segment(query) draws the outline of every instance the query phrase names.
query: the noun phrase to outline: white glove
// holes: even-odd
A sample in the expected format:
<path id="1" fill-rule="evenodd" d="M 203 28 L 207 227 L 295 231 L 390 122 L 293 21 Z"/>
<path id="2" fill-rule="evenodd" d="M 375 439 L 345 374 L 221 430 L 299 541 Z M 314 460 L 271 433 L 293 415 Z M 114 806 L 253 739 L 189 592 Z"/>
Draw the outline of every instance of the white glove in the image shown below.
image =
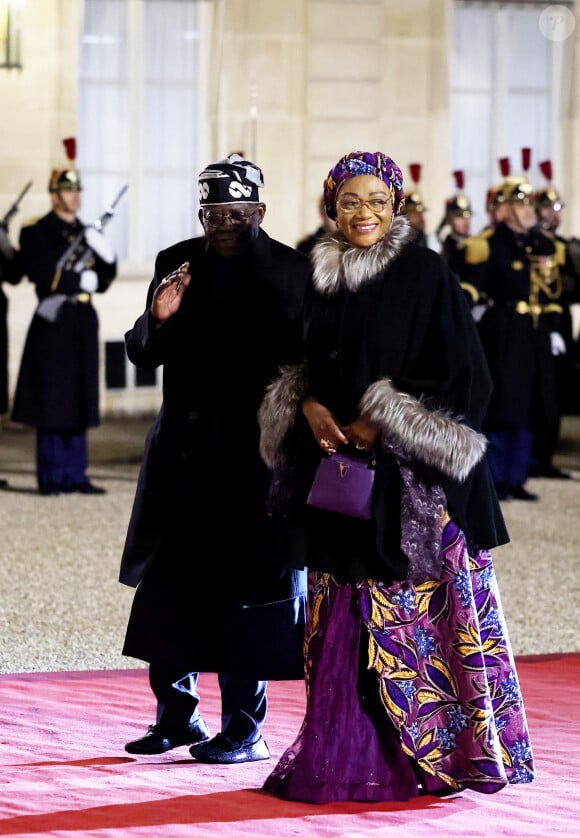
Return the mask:
<path id="1" fill-rule="evenodd" d="M 80 288 L 84 291 L 90 293 L 96 292 L 98 285 L 98 278 L 97 273 L 93 270 L 85 270 L 81 272 Z"/>
<path id="2" fill-rule="evenodd" d="M 116 257 L 113 249 L 109 242 L 105 239 L 104 235 L 92 226 L 85 227 L 84 237 L 87 244 L 95 254 L 99 256 L 102 260 L 108 264 L 115 262 Z"/>
<path id="3" fill-rule="evenodd" d="M 488 308 L 488 305 L 484 303 L 480 303 L 473 306 L 471 310 L 472 318 L 477 324 L 481 319 Z"/>
<path id="4" fill-rule="evenodd" d="M 567 350 L 566 345 L 562 336 L 562 335 L 557 332 L 550 332 L 551 349 L 552 355 L 556 356 L 558 355 L 565 354 Z"/>

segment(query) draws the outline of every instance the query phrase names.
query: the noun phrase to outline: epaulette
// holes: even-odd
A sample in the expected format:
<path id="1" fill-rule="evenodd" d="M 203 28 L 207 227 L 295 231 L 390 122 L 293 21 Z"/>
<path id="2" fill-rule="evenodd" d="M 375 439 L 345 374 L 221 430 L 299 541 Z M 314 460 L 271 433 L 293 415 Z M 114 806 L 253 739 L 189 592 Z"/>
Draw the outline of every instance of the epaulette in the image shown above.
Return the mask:
<path id="1" fill-rule="evenodd" d="M 467 293 L 470 297 L 473 303 L 476 304 L 480 301 L 481 297 L 480 293 L 476 287 L 473 284 L 461 282 L 460 285 L 463 291 Z"/>
<path id="2" fill-rule="evenodd" d="M 493 224 L 482 229 L 478 235 L 478 237 L 482 237 L 486 239 L 490 237 L 495 231 L 495 226 L 494 228 Z"/>
<path id="3" fill-rule="evenodd" d="M 464 257 L 466 264 L 474 265 L 483 263 L 489 259 L 490 251 L 489 243 L 486 237 L 482 235 L 469 237 L 465 242 Z"/>
<path id="4" fill-rule="evenodd" d="M 557 240 L 554 242 L 555 246 L 555 251 L 556 263 L 561 266 L 566 263 L 566 244 L 563 242 Z"/>

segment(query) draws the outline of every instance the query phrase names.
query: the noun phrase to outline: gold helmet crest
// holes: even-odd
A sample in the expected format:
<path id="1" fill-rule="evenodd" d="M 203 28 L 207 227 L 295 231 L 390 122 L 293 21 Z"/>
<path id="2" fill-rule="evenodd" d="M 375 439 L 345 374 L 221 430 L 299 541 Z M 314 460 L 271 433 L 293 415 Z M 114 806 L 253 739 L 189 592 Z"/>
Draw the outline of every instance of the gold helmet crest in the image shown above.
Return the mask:
<path id="1" fill-rule="evenodd" d="M 60 167 L 54 168 L 51 173 L 49 183 L 49 193 L 57 193 L 63 191 L 82 191 L 82 186 L 79 172 L 74 165 L 66 165 Z M 73 164 L 76 158 L 76 137 L 64 138 L 63 143 L 67 157 Z"/>

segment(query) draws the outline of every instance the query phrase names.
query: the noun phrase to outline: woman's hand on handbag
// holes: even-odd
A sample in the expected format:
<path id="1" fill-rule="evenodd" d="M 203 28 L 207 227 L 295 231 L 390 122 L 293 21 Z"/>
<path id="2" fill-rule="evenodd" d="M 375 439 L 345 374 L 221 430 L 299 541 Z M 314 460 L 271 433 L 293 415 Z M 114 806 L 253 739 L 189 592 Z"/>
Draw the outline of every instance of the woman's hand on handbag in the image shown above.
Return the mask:
<path id="1" fill-rule="evenodd" d="M 364 416 L 360 416 L 356 421 L 342 428 L 350 444 L 354 445 L 358 450 L 371 451 L 380 433 L 380 428 Z"/>
<path id="2" fill-rule="evenodd" d="M 302 403 L 302 410 L 305 417 L 308 422 L 319 447 L 327 454 L 335 453 L 340 446 L 348 443 L 348 439 L 341 429 L 333 415 L 328 409 L 313 397 L 307 397 Z"/>

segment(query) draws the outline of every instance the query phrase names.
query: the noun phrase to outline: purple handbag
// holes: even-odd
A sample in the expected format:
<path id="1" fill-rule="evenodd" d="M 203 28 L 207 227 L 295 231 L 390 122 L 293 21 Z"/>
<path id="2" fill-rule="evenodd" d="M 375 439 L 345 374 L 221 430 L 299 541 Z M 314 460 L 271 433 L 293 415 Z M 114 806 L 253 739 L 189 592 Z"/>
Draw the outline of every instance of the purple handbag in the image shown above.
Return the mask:
<path id="1" fill-rule="evenodd" d="M 362 456 L 340 451 L 322 459 L 317 469 L 307 501 L 308 505 L 351 517 L 370 519 L 375 471 L 375 461 L 367 454 Z"/>

